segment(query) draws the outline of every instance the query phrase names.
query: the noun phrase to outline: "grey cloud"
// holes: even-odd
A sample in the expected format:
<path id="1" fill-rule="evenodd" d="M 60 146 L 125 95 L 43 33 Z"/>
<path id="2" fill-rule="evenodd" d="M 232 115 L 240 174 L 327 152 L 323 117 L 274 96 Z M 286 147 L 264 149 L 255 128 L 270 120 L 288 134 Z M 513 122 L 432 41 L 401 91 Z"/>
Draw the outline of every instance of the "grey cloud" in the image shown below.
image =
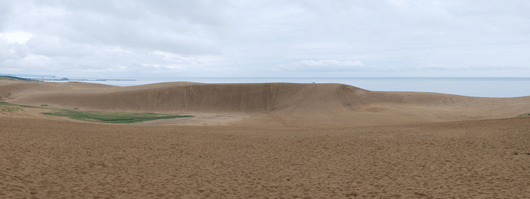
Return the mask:
<path id="1" fill-rule="evenodd" d="M 292 63 L 286 65 L 282 65 L 283 68 L 288 71 L 305 72 L 337 72 L 354 71 L 365 70 L 369 68 L 365 66 L 359 61 L 353 61 L 349 60 L 345 61 L 331 60 L 303 60 L 298 62 Z"/>
<path id="2" fill-rule="evenodd" d="M 0 1 L 0 32 L 6 31 L 4 29 L 4 28 L 11 14 L 11 9 L 13 8 L 12 3 L 12 1 L 8 0 L 4 1 Z"/>
<path id="3" fill-rule="evenodd" d="M 189 75 L 196 76 L 212 75 L 227 76 L 274 76 L 281 72 L 292 75 L 305 70 L 302 75 L 317 76 L 324 71 L 344 71 L 340 75 L 358 75 L 360 71 L 386 71 L 390 77 L 392 72 L 421 71 L 435 76 L 437 70 L 452 71 L 457 75 L 473 74 L 468 71 L 515 70 L 528 70 L 530 46 L 530 2 L 521 0 L 500 2 L 491 0 L 443 1 L 394 0 L 328 1 L 307 0 L 273 1 L 176 1 L 118 0 L 106 1 L 20 0 L 22 1 L 0 1 L 0 32 L 26 31 L 34 35 L 29 41 L 19 46 L 0 44 L 0 69 L 13 73 L 29 69 L 36 73 L 47 71 L 53 74 L 73 74 L 77 71 L 89 72 L 96 75 L 137 74 Z M 363 65 L 349 66 L 345 65 L 350 59 L 353 64 L 357 61 Z"/>

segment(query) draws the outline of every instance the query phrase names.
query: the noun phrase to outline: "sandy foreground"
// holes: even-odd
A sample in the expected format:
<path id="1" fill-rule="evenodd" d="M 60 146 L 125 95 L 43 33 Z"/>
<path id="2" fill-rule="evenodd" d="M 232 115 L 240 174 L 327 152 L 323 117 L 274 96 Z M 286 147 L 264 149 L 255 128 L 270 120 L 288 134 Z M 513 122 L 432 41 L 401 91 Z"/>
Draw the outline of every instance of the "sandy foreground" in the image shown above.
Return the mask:
<path id="1" fill-rule="evenodd" d="M 53 107 L 76 108 L 83 110 L 145 111 L 165 113 L 190 113 L 198 117 L 191 119 L 160 120 L 142 124 L 96 124 L 40 115 L 40 109 L 27 109 L 15 114 L 0 114 L 0 198 L 530 198 L 530 117 L 514 117 L 530 111 L 530 98 L 477 98 L 429 93 L 374 92 L 337 84 L 227 84 L 167 83 L 124 88 L 104 85 L 77 83 L 29 83 L 17 81 L 0 81 L 0 97 L 11 103 L 33 105 L 48 104 Z"/>

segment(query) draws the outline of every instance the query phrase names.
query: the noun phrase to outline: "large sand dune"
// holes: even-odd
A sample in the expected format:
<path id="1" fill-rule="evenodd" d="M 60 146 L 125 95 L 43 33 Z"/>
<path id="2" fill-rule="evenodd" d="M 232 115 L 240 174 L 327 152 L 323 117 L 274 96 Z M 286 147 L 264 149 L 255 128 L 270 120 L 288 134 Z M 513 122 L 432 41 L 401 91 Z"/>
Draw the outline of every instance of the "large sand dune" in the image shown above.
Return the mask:
<path id="1" fill-rule="evenodd" d="M 393 92 L 375 92 L 341 84 L 202 84 L 186 82 L 157 84 L 129 87 L 121 87 L 81 83 L 32 83 L 17 81 L 0 81 L 0 96 L 12 103 L 98 110 L 163 112 L 195 114 L 197 118 L 177 121 L 160 120 L 138 125 L 86 123 L 40 115 L 41 109 L 26 109 L 22 112 L 0 115 L 0 198 L 306 198 L 530 198 L 530 117 L 513 117 L 530 111 L 530 98 L 479 98 L 431 93 Z M 221 125 L 207 120 L 220 116 L 231 123 Z M 190 123 L 202 126 L 180 125 Z"/>
<path id="2" fill-rule="evenodd" d="M 88 110 L 102 110 L 187 113 L 217 113 L 222 114 L 235 113 L 251 115 L 261 123 L 265 120 L 286 125 L 304 125 L 308 124 L 335 125 L 375 125 L 405 123 L 507 118 L 530 111 L 530 97 L 510 98 L 482 98 L 430 93 L 398 92 L 374 92 L 351 86 L 338 84 L 299 84 L 277 83 L 253 84 L 203 84 L 184 82 L 155 84 L 129 87 L 121 87 L 82 83 L 34 83 L 18 82 L 0 86 L 0 95 L 13 103 L 32 105 L 46 104 L 57 107 L 81 108 Z"/>

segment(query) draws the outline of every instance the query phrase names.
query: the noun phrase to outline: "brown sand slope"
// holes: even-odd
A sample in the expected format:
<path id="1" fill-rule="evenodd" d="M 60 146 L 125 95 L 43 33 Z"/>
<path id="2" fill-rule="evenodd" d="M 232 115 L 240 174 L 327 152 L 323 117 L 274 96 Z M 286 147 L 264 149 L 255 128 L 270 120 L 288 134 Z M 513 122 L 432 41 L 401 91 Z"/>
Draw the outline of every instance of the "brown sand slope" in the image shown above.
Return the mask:
<path id="1" fill-rule="evenodd" d="M 143 126 L 96 124 L 34 119 L 1 118 L 0 123 L 0 198 L 250 198 L 530 198 L 530 118 L 509 119 L 376 127 L 322 128 L 293 128 L 201 127 L 173 126 Z"/>
<path id="2" fill-rule="evenodd" d="M 13 103 L 78 108 L 89 110 L 119 110 L 169 112 L 193 112 L 204 119 L 213 115 L 246 115 L 251 118 L 226 126 L 118 125 L 61 121 L 40 115 L 41 109 L 26 109 L 21 112 L 0 115 L 0 198 L 530 198 L 530 117 L 510 118 L 523 112 L 529 112 L 529 97 L 504 99 L 478 98 L 429 93 L 374 92 L 339 84 L 219 84 L 167 83 L 124 88 L 120 87 L 80 83 L 31 83 L 16 81 L 0 81 L 0 95 Z M 481 120 L 488 118 L 509 118 L 505 119 Z"/>
<path id="3" fill-rule="evenodd" d="M 251 115 L 262 124 L 272 124 L 295 125 L 317 124 L 328 125 L 373 125 L 441 121 L 451 121 L 481 119 L 508 118 L 530 111 L 530 97 L 497 99 L 493 98 L 480 98 L 431 93 L 391 92 L 375 92 L 361 89 L 356 87 L 338 84 L 294 84 L 278 83 L 256 84 L 201 84 L 185 82 L 155 84 L 131 87 L 119 87 L 96 84 L 76 83 L 32 83 L 18 82 L 7 84 L 0 84 L 0 95 L 13 103 L 34 105 L 47 104 L 51 106 L 100 110 L 194 113 L 242 113 Z"/>

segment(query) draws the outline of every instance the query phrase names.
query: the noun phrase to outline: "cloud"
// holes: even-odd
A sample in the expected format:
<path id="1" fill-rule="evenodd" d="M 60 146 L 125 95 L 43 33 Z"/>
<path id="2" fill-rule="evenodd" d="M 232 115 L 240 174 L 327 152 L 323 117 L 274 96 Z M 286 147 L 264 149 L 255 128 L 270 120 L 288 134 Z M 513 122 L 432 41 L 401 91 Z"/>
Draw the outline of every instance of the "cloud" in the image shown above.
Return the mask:
<path id="1" fill-rule="evenodd" d="M 528 68 L 520 66 L 498 65 L 491 65 L 469 66 L 462 66 L 458 67 L 450 66 L 443 66 L 429 65 L 427 66 L 411 67 L 407 69 L 409 70 L 422 71 L 475 71 L 479 70 L 484 71 L 494 71 L 515 70 L 524 70 Z"/>
<path id="2" fill-rule="evenodd" d="M 349 60 L 345 61 L 329 60 L 301 60 L 303 61 L 296 62 L 280 66 L 285 70 L 289 71 L 304 72 L 333 72 L 356 71 L 369 69 L 366 67 L 359 61 L 353 61 Z"/>
<path id="3" fill-rule="evenodd" d="M 0 38 L 8 43 L 14 43 L 23 44 L 27 42 L 33 35 L 31 34 L 20 31 L 15 31 L 17 32 L 13 32 L 0 34 Z"/>
<path id="4" fill-rule="evenodd" d="M 530 35 L 530 1 L 485 1 L 481 0 L 447 1 L 427 0 L 423 1 L 405 0 L 343 1 L 294 1 L 266 0 L 248 1 L 226 0 L 213 1 L 201 0 L 194 1 L 98 0 L 88 2 L 60 0 L 0 0 L 0 70 L 6 73 L 26 73 L 80 76 L 79 71 L 89 72 L 95 76 L 133 75 L 140 76 L 144 74 L 205 76 L 276 76 L 285 74 L 315 76 L 322 74 L 357 75 L 359 71 L 387 71 L 389 77 L 394 73 L 412 71 L 424 71 L 427 76 L 435 76 L 441 70 L 458 75 L 473 74 L 477 71 L 510 70 L 529 70 Z M 513 72 L 512 77 L 522 73 Z"/>
<path id="5" fill-rule="evenodd" d="M 162 59 L 173 63 L 177 63 L 193 65 L 206 63 L 208 62 L 215 61 L 217 58 L 214 56 L 200 55 L 181 55 L 173 53 L 161 51 L 154 51 L 149 53 L 149 54 Z"/>

